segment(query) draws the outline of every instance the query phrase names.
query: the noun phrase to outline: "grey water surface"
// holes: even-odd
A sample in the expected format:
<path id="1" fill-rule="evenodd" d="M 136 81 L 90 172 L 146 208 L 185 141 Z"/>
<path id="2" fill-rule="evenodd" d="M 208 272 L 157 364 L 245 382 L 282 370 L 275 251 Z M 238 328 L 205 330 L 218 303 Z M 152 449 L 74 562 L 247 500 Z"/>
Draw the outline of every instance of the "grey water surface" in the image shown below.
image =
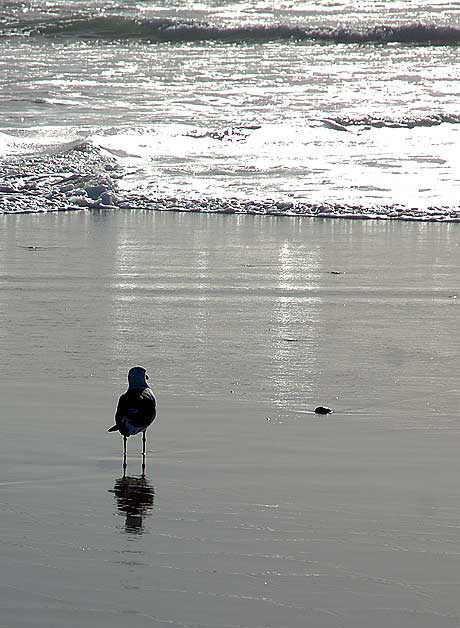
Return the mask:
<path id="1" fill-rule="evenodd" d="M 135 626 L 251 627 L 449 627 L 458 625 L 459 520 L 458 491 L 458 294 L 456 225 L 314 220 L 239 216 L 110 211 L 4 217 L 0 243 L 1 384 L 0 503 L 1 625 L 21 628 Z M 148 433 L 146 477 L 141 477 L 141 441 L 129 439 L 127 477 L 121 473 L 121 439 L 107 432 L 119 393 L 124 389 L 127 365 L 140 362 L 148 368 L 159 402 L 159 417 Z M 333 407 L 334 414 L 319 418 L 311 410 L 320 403 Z"/>

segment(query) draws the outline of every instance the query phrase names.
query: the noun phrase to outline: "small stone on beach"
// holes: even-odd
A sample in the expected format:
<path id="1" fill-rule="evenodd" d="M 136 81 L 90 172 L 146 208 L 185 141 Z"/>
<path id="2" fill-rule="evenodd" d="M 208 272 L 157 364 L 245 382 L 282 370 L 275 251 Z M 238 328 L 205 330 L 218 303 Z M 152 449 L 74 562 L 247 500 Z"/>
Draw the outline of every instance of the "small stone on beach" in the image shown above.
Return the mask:
<path id="1" fill-rule="evenodd" d="M 329 414 L 333 412 L 332 409 L 329 408 L 324 406 L 319 406 L 315 408 L 314 412 L 317 414 L 324 415 Z"/>

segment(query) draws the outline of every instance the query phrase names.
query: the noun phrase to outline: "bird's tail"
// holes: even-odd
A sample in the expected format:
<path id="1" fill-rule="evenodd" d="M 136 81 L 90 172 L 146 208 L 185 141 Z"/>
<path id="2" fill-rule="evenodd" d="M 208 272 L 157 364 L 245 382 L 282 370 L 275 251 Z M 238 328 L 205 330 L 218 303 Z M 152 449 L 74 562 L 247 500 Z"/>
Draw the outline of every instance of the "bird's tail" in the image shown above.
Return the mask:
<path id="1" fill-rule="evenodd" d="M 114 425 L 108 429 L 108 433 L 109 432 L 119 431 L 117 430 L 119 429 L 117 425 L 116 424 Z"/>

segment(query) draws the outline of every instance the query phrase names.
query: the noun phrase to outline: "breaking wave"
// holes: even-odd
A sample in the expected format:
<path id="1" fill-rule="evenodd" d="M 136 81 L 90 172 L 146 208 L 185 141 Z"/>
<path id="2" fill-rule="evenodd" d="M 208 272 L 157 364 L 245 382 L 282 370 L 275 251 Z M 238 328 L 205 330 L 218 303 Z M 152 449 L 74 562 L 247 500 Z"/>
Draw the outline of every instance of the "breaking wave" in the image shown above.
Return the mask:
<path id="1" fill-rule="evenodd" d="M 57 17 L 39 21 L 16 21 L 12 23 L 4 22 L 0 27 L 0 36 L 28 35 L 32 36 L 67 37 L 107 40 L 119 40 L 130 39 L 157 42 L 186 43 L 200 41 L 206 41 L 236 43 L 260 43 L 280 40 L 297 42 L 311 40 L 322 42 L 346 44 L 381 44 L 396 43 L 420 45 L 460 45 L 460 27 L 418 23 L 402 25 L 392 25 L 320 27 L 281 24 L 277 25 L 242 25 L 234 27 L 217 26 L 201 22 L 175 19 L 138 19 L 120 15 L 121 16 L 92 16 Z"/>
<path id="2" fill-rule="evenodd" d="M 89 142 L 77 140 L 55 146 L 51 151 L 48 147 L 28 152 L 23 150 L 0 160 L 0 213 L 38 213 L 102 207 L 117 207 L 117 179 L 121 176 L 121 172 L 115 161 L 110 159 L 105 153 Z M 9 149 L 11 137 L 0 133 L 0 138 Z"/>
<path id="3" fill-rule="evenodd" d="M 410 208 L 402 205 L 364 205 L 324 202 L 318 203 L 277 201 L 272 199 L 206 198 L 133 194 L 122 190 L 119 182 L 124 173 L 115 160 L 89 141 L 70 143 L 63 149 L 52 153 L 48 151 L 28 157 L 14 155 L 0 161 L 0 214 L 21 214 L 84 210 L 141 210 L 182 212 L 193 213 L 242 214 L 285 217 L 363 219 L 415 221 L 460 222 L 460 207 L 431 207 L 427 209 Z"/>
<path id="4" fill-rule="evenodd" d="M 119 155 L 124 151 L 115 150 L 100 137 L 61 141 L 56 137 L 43 138 L 0 133 L 0 214 L 16 214 L 87 210 L 137 210 L 231 214 L 242 214 L 329 219 L 333 218 L 416 221 L 460 222 L 460 206 L 456 203 L 426 207 L 408 206 L 396 203 L 374 202 L 370 199 L 357 202 L 331 202 L 325 189 L 324 200 L 281 200 L 268 197 L 250 198 L 200 196 L 192 190 L 189 197 L 185 192 L 163 193 L 144 187 L 143 191 L 126 183 L 136 170 Z M 247 126 L 215 130 L 185 132 L 183 137 L 215 140 L 221 142 L 244 142 L 258 127 Z M 368 118 L 356 119 L 338 118 L 323 119 L 334 125 L 343 127 L 366 123 L 375 126 L 383 120 Z M 444 122 L 460 122 L 460 116 L 437 114 L 436 119 L 445 118 Z M 424 119 L 420 118 L 415 122 L 422 123 Z M 389 127 L 395 122 L 388 120 Z"/>

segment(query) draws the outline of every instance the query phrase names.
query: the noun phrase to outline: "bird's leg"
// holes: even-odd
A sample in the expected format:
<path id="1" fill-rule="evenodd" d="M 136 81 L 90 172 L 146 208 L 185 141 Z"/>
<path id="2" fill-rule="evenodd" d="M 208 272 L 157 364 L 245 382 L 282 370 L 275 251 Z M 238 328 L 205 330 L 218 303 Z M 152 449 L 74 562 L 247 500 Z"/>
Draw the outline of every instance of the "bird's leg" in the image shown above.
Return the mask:
<path id="1" fill-rule="evenodd" d="M 127 438 L 128 437 L 124 436 L 124 442 L 123 461 L 123 473 L 125 477 L 127 465 Z"/>
<path id="2" fill-rule="evenodd" d="M 145 430 L 142 435 L 143 436 L 142 441 L 142 474 L 144 477 L 145 473 L 145 464 L 146 444 L 146 437 Z"/>

